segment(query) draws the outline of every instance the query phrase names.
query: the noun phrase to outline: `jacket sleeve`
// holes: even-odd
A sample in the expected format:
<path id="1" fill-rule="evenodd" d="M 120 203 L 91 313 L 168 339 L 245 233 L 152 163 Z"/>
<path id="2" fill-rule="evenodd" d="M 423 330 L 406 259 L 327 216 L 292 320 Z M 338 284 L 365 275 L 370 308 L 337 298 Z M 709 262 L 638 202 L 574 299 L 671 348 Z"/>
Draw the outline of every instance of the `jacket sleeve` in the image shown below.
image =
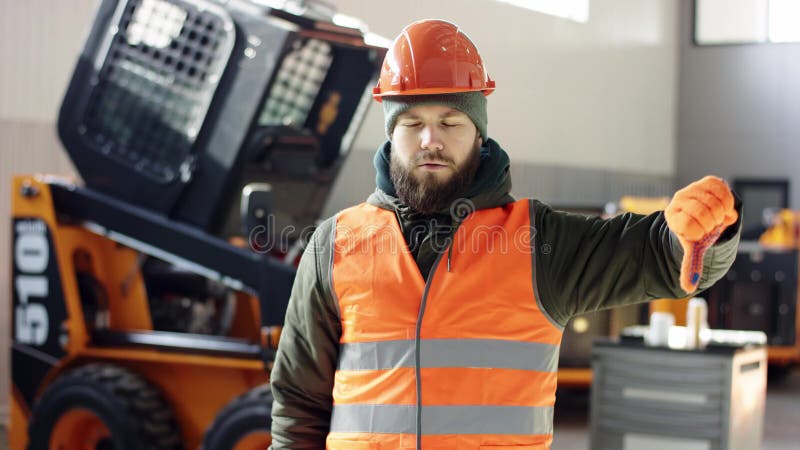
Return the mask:
<path id="1" fill-rule="evenodd" d="M 557 324 L 564 326 L 572 316 L 588 312 L 663 298 L 682 298 L 688 295 L 680 288 L 679 279 L 683 250 L 676 236 L 669 230 L 662 211 L 645 216 L 629 213 L 609 219 L 572 214 L 554 210 L 544 203 L 533 201 L 535 230 L 536 286 L 540 301 L 545 311 Z M 740 214 L 740 220 L 729 227 L 717 243 L 708 249 L 705 255 L 698 292 L 707 289 L 726 273 L 735 259 L 741 230 L 741 202 L 737 199 L 736 207 Z"/>
<path id="2" fill-rule="evenodd" d="M 329 281 L 332 230 L 333 220 L 329 219 L 320 225 L 312 236 L 299 264 L 270 380 L 274 400 L 272 410 L 272 449 L 325 449 L 325 441 L 329 431 L 332 408 L 332 388 L 338 357 L 341 330 L 337 306 L 334 302 Z"/>

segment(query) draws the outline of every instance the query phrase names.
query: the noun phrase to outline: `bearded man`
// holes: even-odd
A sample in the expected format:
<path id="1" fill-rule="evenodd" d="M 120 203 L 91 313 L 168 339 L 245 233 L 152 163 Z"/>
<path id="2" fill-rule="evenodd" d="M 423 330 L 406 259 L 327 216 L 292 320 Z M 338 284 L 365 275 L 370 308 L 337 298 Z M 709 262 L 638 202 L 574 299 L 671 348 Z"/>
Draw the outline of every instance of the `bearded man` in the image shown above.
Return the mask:
<path id="1" fill-rule="evenodd" d="M 666 211 L 646 215 L 627 214 L 609 219 L 562 213 L 537 200 L 512 198 L 508 155 L 487 133 L 487 96 L 495 88 L 472 41 L 451 22 L 427 19 L 407 26 L 388 51 L 374 96 L 383 105 L 387 140 L 375 153 L 376 190 L 364 203 L 341 211 L 317 228 L 300 262 L 271 379 L 274 398 L 272 417 L 272 449 L 478 449 L 491 448 L 548 449 L 551 443 L 559 349 L 563 328 L 573 315 L 661 298 L 680 298 L 709 287 L 728 270 L 735 257 L 739 236 L 739 203 L 723 180 L 709 176 L 678 191 Z"/>

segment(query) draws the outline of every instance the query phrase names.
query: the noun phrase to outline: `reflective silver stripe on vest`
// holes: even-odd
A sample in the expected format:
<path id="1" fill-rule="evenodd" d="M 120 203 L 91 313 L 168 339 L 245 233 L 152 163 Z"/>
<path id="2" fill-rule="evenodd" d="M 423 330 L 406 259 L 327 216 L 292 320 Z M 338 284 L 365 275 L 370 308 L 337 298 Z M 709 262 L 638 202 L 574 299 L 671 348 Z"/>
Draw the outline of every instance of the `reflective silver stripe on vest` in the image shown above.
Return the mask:
<path id="1" fill-rule="evenodd" d="M 553 407 L 500 406 L 424 406 L 422 410 L 422 435 L 460 434 L 497 434 L 501 435 L 524 434 L 552 434 Z M 415 407 L 411 405 L 346 404 L 333 406 L 330 432 L 410 434 L 415 434 Z"/>
<path id="2" fill-rule="evenodd" d="M 421 368 L 439 368 L 452 367 L 475 368 L 497 368 L 527 370 L 547 372 L 556 372 L 558 363 L 559 346 L 550 344 L 488 339 L 426 339 L 421 341 Z M 403 367 L 414 367 L 414 339 L 341 344 L 338 370 L 379 370 Z"/>
<path id="3" fill-rule="evenodd" d="M 414 367 L 414 340 L 395 340 L 388 341 L 353 343 L 341 344 L 337 370 L 378 370 L 405 367 Z"/>

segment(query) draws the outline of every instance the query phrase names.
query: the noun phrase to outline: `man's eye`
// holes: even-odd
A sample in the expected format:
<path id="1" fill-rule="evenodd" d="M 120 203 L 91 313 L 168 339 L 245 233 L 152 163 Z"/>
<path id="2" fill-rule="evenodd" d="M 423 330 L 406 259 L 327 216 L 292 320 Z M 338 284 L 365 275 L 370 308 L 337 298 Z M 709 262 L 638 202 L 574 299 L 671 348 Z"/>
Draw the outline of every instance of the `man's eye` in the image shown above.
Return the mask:
<path id="1" fill-rule="evenodd" d="M 405 122 L 400 124 L 403 126 L 406 127 L 415 127 L 419 125 L 421 123 L 417 122 Z"/>
<path id="2" fill-rule="evenodd" d="M 455 127 L 460 125 L 460 123 L 452 123 L 442 122 L 443 126 L 448 127 Z"/>

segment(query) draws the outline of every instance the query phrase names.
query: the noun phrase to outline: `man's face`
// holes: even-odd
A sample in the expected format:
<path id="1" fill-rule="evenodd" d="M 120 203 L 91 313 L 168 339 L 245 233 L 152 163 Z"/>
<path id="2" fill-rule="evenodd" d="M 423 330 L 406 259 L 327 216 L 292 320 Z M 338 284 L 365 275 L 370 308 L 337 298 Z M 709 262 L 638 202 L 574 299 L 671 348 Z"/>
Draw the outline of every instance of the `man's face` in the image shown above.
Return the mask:
<path id="1" fill-rule="evenodd" d="M 473 180 L 480 162 L 479 151 L 482 141 L 475 125 L 467 115 L 457 110 L 445 106 L 435 105 L 413 107 L 398 116 L 392 135 L 391 166 L 391 176 L 400 199 L 406 204 L 419 212 L 432 213 L 448 208 L 450 203 L 466 192 Z"/>

